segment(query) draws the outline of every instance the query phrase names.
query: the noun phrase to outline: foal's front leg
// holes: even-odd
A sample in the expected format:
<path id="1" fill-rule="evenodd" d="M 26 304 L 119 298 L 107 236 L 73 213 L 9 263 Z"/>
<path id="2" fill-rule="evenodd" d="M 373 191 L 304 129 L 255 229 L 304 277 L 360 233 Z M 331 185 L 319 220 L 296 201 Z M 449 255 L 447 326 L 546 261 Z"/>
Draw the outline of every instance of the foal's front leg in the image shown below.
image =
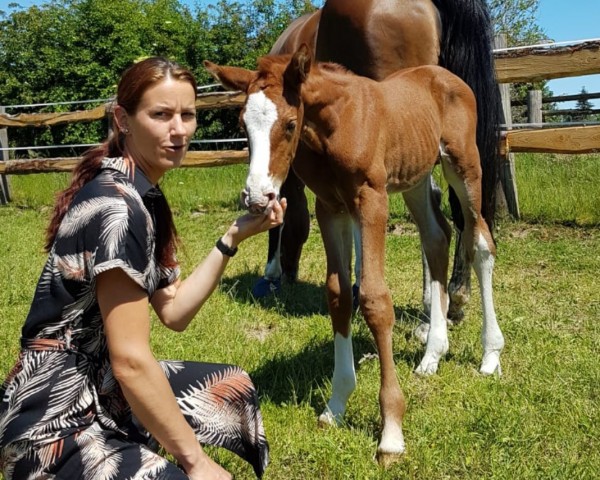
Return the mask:
<path id="1" fill-rule="evenodd" d="M 363 186 L 360 196 L 360 220 L 362 247 L 361 281 L 359 294 L 361 311 L 374 337 L 378 349 L 380 368 L 380 387 L 379 398 L 383 427 L 377 453 L 379 462 L 385 466 L 394 461 L 405 451 L 402 423 L 405 410 L 405 399 L 397 378 L 393 356 L 393 328 L 395 320 L 391 295 L 384 278 L 385 255 L 385 242 L 388 214 L 388 198 L 385 190 L 380 191 Z"/>
<path id="2" fill-rule="evenodd" d="M 317 198 L 316 207 L 316 214 L 325 248 L 327 260 L 327 270 L 326 283 L 329 311 L 331 316 L 334 335 L 334 369 L 332 381 L 332 393 L 325 409 L 318 419 L 321 424 L 340 424 L 343 418 L 349 398 L 356 386 L 351 330 L 352 298 L 350 274 L 350 268 L 352 249 L 352 219 L 348 213 L 333 213 Z"/>

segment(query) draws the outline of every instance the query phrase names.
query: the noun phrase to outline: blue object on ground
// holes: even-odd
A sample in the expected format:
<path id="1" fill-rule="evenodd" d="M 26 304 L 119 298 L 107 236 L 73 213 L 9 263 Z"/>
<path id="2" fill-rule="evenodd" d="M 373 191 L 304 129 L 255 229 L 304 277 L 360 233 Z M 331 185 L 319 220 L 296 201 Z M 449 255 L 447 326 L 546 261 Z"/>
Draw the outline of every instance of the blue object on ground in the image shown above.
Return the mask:
<path id="1" fill-rule="evenodd" d="M 281 279 L 270 279 L 265 277 L 261 277 L 254 285 L 251 291 L 254 298 L 263 298 L 272 295 L 276 294 L 280 291 L 281 287 Z"/>

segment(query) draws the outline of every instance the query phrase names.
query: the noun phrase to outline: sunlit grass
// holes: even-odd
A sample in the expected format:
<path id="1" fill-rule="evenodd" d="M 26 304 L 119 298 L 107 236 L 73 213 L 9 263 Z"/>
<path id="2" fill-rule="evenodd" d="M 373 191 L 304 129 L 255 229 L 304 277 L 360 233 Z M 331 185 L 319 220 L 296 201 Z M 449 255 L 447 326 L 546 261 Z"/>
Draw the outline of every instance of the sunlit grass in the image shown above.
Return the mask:
<path id="1" fill-rule="evenodd" d="M 379 368 L 371 335 L 359 314 L 353 319 L 354 349 L 358 381 L 342 428 L 318 429 L 315 422 L 331 390 L 333 344 L 324 293 L 324 252 L 314 217 L 302 260 L 298 285 L 284 287 L 280 297 L 256 302 L 248 292 L 265 265 L 267 235 L 249 239 L 229 266 L 219 288 L 184 334 L 171 333 L 154 320 L 152 342 L 156 357 L 238 363 L 248 371 L 258 387 L 272 456 L 265 480 L 320 478 L 327 479 L 595 479 L 600 468 L 600 363 L 600 301 L 597 276 L 600 269 L 600 208 L 592 187 L 600 176 L 599 157 L 562 158 L 530 156 L 517 159 L 517 179 L 524 222 L 500 222 L 496 233 L 498 252 L 495 274 L 495 303 L 507 344 L 502 358 L 503 378 L 482 378 L 477 371 L 482 352 L 480 342 L 481 315 L 476 284 L 464 323 L 450 330 L 450 350 L 437 375 L 423 379 L 412 374 L 424 349 L 411 335 L 419 313 L 421 290 L 421 267 L 418 238 L 414 226 L 407 222 L 400 195 L 393 198 L 387 246 L 386 273 L 395 306 L 397 321 L 393 339 L 397 374 L 409 404 L 404 426 L 408 451 L 402 461 L 385 472 L 373 460 L 379 433 Z M 64 175 L 32 175 L 12 178 L 14 204 L 0 208 L 0 277 L 3 283 L 0 292 L 0 376 L 5 376 L 17 357 L 20 332 L 45 256 L 42 251 L 44 230 L 55 191 L 67 180 Z M 162 185 L 171 201 L 184 246 L 180 254 L 185 274 L 207 254 L 216 239 L 239 214 L 236 206 L 245 166 L 205 169 L 188 169 L 170 173 Z M 239 479 L 253 478 L 250 468 L 234 456 L 222 450 L 209 449 Z"/>

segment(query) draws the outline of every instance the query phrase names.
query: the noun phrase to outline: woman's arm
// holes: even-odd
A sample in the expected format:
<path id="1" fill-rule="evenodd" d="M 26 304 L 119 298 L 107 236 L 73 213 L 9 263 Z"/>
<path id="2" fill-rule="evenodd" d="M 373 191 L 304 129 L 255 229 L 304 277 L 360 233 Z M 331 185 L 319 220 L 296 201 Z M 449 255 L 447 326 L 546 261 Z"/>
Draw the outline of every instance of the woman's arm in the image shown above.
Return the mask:
<path id="1" fill-rule="evenodd" d="M 192 429 L 183 416 L 165 374 L 151 352 L 149 340 L 150 330 L 150 321 L 148 300 L 144 291 L 120 269 L 112 269 L 98 275 L 96 289 L 97 296 L 103 320 L 113 372 L 133 412 L 142 424 L 166 450 L 176 458 L 191 478 L 230 478 L 229 474 L 207 456 L 196 439 Z"/>
<path id="2" fill-rule="evenodd" d="M 159 318 L 167 327 L 177 331 L 183 331 L 215 289 L 224 271 L 230 257 L 221 252 L 214 246 L 209 254 L 184 281 L 179 281 L 168 287 L 158 290 L 151 299 L 151 303 Z M 287 203 L 285 199 L 281 199 L 281 202 L 273 201 L 268 213 L 264 215 L 245 215 L 237 219 L 222 238 L 223 243 L 232 248 L 236 247 L 246 238 L 280 225 L 283 221 Z"/>

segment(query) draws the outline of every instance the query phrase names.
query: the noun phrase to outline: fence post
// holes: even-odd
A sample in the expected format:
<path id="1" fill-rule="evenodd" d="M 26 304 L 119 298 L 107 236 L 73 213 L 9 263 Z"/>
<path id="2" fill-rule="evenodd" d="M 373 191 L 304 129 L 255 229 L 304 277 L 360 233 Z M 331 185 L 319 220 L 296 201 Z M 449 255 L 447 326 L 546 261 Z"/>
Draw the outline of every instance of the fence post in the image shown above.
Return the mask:
<path id="1" fill-rule="evenodd" d="M 510 153 L 504 155 L 500 155 L 499 161 L 501 162 L 500 169 L 500 183 L 497 192 L 497 211 L 508 210 L 508 213 L 515 219 L 520 219 L 515 171 L 514 154 Z M 499 87 L 502 105 L 500 123 L 505 124 L 507 130 L 511 130 L 512 119 L 510 95 L 510 85 L 502 83 Z M 494 39 L 494 48 L 498 49 L 507 47 L 506 35 L 497 35 Z"/>
<path id="2" fill-rule="evenodd" d="M 528 123 L 537 125 L 543 123 L 542 106 L 542 90 L 529 90 L 527 96 L 527 101 Z"/>
<path id="3" fill-rule="evenodd" d="M 4 175 L 0 175 L 0 204 L 4 205 L 11 201 L 10 194 L 10 190 L 9 181 L 7 176 L 3 174 Z M 0 129 L 0 148 L 8 148 L 8 141 L 7 128 L 2 128 L 4 129 Z M 9 152 L 6 150 L 0 150 L 0 161 L 7 161 L 9 158 Z M 0 107 L 0 112 L 1 114 L 5 113 L 5 107 Z"/>

